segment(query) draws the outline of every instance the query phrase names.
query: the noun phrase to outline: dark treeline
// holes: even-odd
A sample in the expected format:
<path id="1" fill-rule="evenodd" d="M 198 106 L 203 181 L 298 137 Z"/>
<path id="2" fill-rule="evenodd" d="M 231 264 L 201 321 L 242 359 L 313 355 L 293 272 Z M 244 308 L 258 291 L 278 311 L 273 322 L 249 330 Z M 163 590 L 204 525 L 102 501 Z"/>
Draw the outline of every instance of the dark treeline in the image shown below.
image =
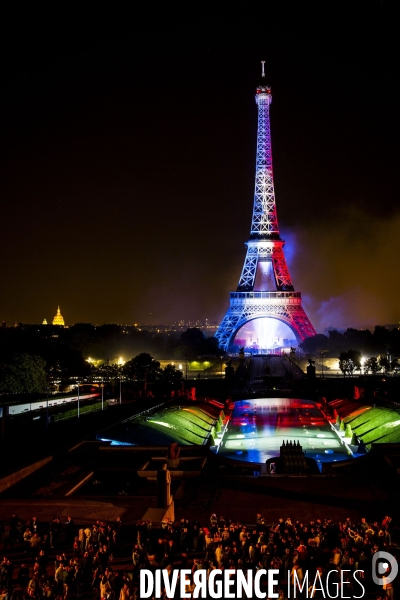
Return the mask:
<path id="1" fill-rule="evenodd" d="M 146 331 L 133 327 L 110 325 L 95 326 L 91 324 L 76 324 L 69 328 L 49 325 L 26 325 L 8 328 L 0 328 L 0 366 L 13 364 L 21 356 L 39 357 L 46 362 L 46 371 L 64 377 L 85 375 L 91 370 L 87 358 L 113 362 L 121 356 L 125 362 L 142 353 L 148 353 L 158 359 L 174 359 L 179 360 L 192 359 L 202 355 L 220 355 L 216 338 L 206 338 L 199 328 L 190 328 L 184 332 L 159 333 Z"/>
<path id="2" fill-rule="evenodd" d="M 373 332 L 369 330 L 360 330 L 349 328 L 345 332 L 340 332 L 336 330 L 329 331 L 328 335 L 319 334 L 311 338 L 307 338 L 301 345 L 303 353 L 317 355 L 322 352 L 327 356 L 338 357 L 341 352 L 345 352 L 350 349 L 361 352 L 364 355 L 374 355 L 374 356 L 391 354 L 394 357 L 400 357 L 400 329 L 394 328 L 390 330 L 381 326 L 376 326 Z"/>

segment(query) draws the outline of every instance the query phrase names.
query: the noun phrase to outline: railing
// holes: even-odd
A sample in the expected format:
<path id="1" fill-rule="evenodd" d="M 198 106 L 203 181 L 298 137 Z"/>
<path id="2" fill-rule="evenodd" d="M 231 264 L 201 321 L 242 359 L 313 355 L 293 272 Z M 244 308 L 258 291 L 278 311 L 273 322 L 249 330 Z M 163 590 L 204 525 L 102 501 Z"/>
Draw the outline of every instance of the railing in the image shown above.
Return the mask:
<path id="1" fill-rule="evenodd" d="M 230 292 L 230 298 L 235 299 L 264 299 L 287 298 L 301 298 L 301 292 L 284 292 L 279 291 L 275 292 Z"/>
<path id="2" fill-rule="evenodd" d="M 54 414 L 51 418 L 52 421 L 58 421 L 73 418 L 78 416 L 78 409 L 77 407 L 61 413 Z M 90 405 L 81 405 L 79 409 L 80 415 L 90 412 L 97 411 L 102 411 L 102 402 L 98 402 Z M 106 399 L 104 402 L 104 408 L 108 407 L 108 402 Z"/>
<path id="3" fill-rule="evenodd" d="M 62 407 L 71 402 L 77 402 L 79 396 L 75 395 L 68 396 L 63 396 L 59 398 L 53 398 L 51 397 L 33 401 L 28 403 L 14 404 L 9 405 L 8 410 L 8 415 L 15 415 L 31 411 L 39 411 L 48 408 L 53 408 L 57 406 Z M 91 394 L 80 394 L 80 402 L 100 397 L 100 393 L 95 393 Z"/>

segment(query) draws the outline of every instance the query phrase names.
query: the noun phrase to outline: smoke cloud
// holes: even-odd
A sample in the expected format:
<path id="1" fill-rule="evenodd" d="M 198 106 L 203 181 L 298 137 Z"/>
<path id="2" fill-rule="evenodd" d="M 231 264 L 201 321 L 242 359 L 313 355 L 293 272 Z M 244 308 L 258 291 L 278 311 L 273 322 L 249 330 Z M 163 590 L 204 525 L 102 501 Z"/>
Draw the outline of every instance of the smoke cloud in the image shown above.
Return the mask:
<path id="1" fill-rule="evenodd" d="M 323 332 L 328 326 L 340 329 L 348 327 L 372 328 L 376 325 L 394 324 L 400 321 L 399 297 L 400 289 L 400 271 L 398 265 L 400 253 L 400 215 L 396 214 L 389 218 L 384 218 L 366 213 L 354 207 L 337 211 L 335 220 L 320 219 L 318 223 L 303 226 L 301 230 L 283 232 L 287 243 L 285 251 L 296 290 L 303 290 L 304 307 L 318 332 Z"/>

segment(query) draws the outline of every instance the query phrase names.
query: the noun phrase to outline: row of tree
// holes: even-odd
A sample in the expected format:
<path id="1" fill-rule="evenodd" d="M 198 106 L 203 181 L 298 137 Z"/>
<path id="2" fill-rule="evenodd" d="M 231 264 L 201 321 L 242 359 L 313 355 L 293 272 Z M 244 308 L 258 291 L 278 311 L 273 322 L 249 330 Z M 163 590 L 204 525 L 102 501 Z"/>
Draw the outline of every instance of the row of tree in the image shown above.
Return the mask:
<path id="1" fill-rule="evenodd" d="M 133 382 L 141 389 L 146 390 L 148 384 L 157 384 L 163 390 L 179 389 L 183 376 L 182 371 L 178 369 L 172 364 L 168 364 L 165 368 L 161 368 L 160 363 L 147 353 L 142 353 L 121 365 L 111 364 L 107 361 L 99 366 L 88 365 L 88 370 L 85 380 L 87 382 L 101 381 L 114 387 L 118 381 Z M 54 371 L 48 368 L 45 361 L 42 357 L 28 354 L 15 355 L 10 361 L 0 363 L 0 394 L 40 394 L 51 388 L 54 381 Z"/>
<path id="2" fill-rule="evenodd" d="M 46 372 L 46 362 L 42 357 L 28 354 L 16 354 L 11 360 L 0 362 L 0 394 L 21 394 L 42 393 L 46 390 L 48 375 Z"/>
<path id="3" fill-rule="evenodd" d="M 361 330 L 350 328 L 343 332 L 335 330 L 329 331 L 327 335 L 321 334 L 307 338 L 300 345 L 305 354 L 317 355 L 323 351 L 327 356 L 336 357 L 342 352 L 351 348 L 365 355 L 382 356 L 388 353 L 394 356 L 400 356 L 400 329 L 397 327 L 389 328 L 377 326 L 372 333 L 369 329 Z"/>
<path id="4" fill-rule="evenodd" d="M 361 352 L 356 350 L 350 350 L 341 352 L 338 359 L 339 361 L 339 367 L 345 377 L 348 376 L 352 376 L 357 371 L 361 374 L 370 374 L 375 375 L 380 372 L 384 372 L 385 374 L 396 373 L 400 370 L 400 365 L 397 358 L 392 360 L 388 355 L 378 356 L 373 356 L 363 360 Z"/>
<path id="5" fill-rule="evenodd" d="M 160 362 L 156 360 L 148 353 L 141 353 L 124 364 L 125 365 L 110 364 L 108 360 L 98 366 L 92 367 L 91 374 L 92 379 L 100 380 L 107 383 L 114 383 L 120 379 L 137 383 L 142 387 L 146 387 L 149 384 L 158 383 L 164 386 L 174 388 L 179 387 L 182 381 L 183 375 L 182 371 L 171 364 L 165 365 L 167 366 L 161 369 Z"/>
<path id="6" fill-rule="evenodd" d="M 78 324 L 68 328 L 53 326 L 28 326 L 0 328 L 0 365 L 10 365 L 9 371 L 15 360 L 15 356 L 31 356 L 41 357 L 45 362 L 49 376 L 58 379 L 67 379 L 73 377 L 84 377 L 90 375 L 90 368 L 86 359 L 93 356 L 97 359 L 114 361 L 115 357 L 123 356 L 125 360 L 141 353 L 147 353 L 160 359 L 164 358 L 175 360 L 193 359 L 203 355 L 215 356 L 221 354 L 217 341 L 214 337 L 207 338 L 199 328 L 190 328 L 183 332 L 174 332 L 162 335 L 152 332 L 141 331 L 137 328 L 114 325 L 105 325 L 98 327 L 88 324 Z"/>

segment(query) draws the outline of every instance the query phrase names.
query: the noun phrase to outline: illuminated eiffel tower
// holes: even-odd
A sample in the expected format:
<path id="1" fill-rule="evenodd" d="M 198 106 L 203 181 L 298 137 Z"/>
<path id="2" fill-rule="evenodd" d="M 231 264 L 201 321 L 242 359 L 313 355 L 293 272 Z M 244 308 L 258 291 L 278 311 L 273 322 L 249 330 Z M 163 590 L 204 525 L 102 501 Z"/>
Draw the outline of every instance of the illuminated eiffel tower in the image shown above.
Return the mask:
<path id="1" fill-rule="evenodd" d="M 271 88 L 265 84 L 264 61 L 262 61 L 262 85 L 257 87 L 255 99 L 258 106 L 258 126 L 254 205 L 250 237 L 246 244 L 247 252 L 237 291 L 230 293 L 230 306 L 215 335 L 222 349 L 228 351 L 238 331 L 248 322 L 258 318 L 279 320 L 289 326 L 299 343 L 307 337 L 317 335 L 301 304 L 301 292 L 295 292 L 283 253 L 284 241 L 280 238 L 275 199 L 273 176 L 269 110 L 272 99 Z"/>

